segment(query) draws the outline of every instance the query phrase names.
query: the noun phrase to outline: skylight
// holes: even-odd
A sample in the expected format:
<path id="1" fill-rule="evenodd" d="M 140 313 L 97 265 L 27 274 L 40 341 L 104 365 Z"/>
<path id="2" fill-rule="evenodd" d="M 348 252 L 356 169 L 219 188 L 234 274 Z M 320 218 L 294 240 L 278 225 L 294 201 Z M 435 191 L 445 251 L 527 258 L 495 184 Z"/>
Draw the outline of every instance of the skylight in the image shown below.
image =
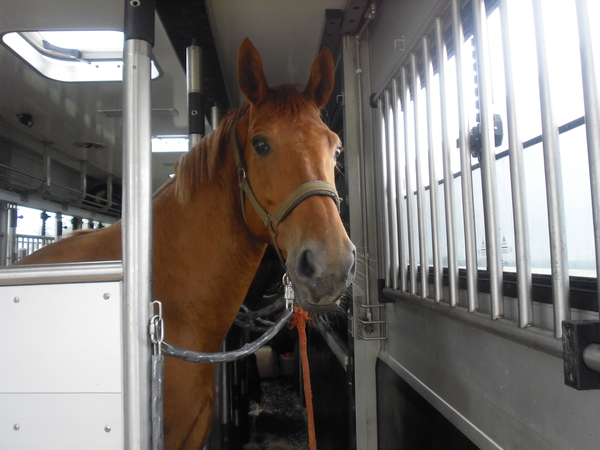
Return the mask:
<path id="1" fill-rule="evenodd" d="M 117 31 L 87 31 L 49 31 L 15 32 L 8 33 L 3 36 L 3 42 L 28 63 L 44 76 L 58 81 L 69 82 L 112 81 L 122 81 L 123 32 Z M 160 74 L 155 61 L 151 61 L 151 79 L 157 78 Z"/>

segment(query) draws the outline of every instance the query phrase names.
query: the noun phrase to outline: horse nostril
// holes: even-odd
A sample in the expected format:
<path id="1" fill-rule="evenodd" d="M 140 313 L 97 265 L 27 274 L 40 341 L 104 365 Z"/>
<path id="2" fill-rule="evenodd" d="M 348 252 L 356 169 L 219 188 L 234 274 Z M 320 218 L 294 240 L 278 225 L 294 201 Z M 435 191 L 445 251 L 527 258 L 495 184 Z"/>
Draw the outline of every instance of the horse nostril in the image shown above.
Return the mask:
<path id="1" fill-rule="evenodd" d="M 315 274 L 314 257 L 313 253 L 309 250 L 305 250 L 302 254 L 299 261 L 299 267 L 298 267 L 300 275 L 301 275 L 309 279 L 313 278 Z"/>

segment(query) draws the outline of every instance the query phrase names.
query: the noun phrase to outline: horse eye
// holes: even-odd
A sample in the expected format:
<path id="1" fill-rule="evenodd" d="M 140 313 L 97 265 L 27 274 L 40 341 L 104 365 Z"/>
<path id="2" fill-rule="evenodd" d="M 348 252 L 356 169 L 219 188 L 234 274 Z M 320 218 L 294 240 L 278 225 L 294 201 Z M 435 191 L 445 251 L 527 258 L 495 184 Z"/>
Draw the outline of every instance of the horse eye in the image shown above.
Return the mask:
<path id="1" fill-rule="evenodd" d="M 255 138 L 253 141 L 253 146 L 255 150 L 258 155 L 264 155 L 270 152 L 271 150 L 270 146 L 269 145 L 264 138 Z"/>
<path id="2" fill-rule="evenodd" d="M 337 160 L 340 155 L 342 151 L 342 147 L 340 146 L 338 146 L 335 151 L 335 159 Z"/>

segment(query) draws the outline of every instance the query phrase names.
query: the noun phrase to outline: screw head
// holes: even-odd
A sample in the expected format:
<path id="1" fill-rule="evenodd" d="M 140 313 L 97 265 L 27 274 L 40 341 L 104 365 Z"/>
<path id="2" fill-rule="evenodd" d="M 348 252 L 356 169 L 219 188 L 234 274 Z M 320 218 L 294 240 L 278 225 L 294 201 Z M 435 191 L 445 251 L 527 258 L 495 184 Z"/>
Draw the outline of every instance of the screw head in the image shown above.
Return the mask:
<path id="1" fill-rule="evenodd" d="M 109 433 L 111 430 L 111 426 L 107 425 L 104 427 L 104 431 L 107 433 Z"/>
<path id="2" fill-rule="evenodd" d="M 20 425 L 17 423 L 18 424 L 14 424 L 13 427 L 14 430 L 17 431 L 20 429 Z"/>
<path id="3" fill-rule="evenodd" d="M 19 303 L 20 299 L 19 297 L 14 297 L 13 302 L 15 303 Z"/>
<path id="4" fill-rule="evenodd" d="M 110 294 L 108 293 L 104 293 L 103 296 L 104 300 L 108 300 L 110 298 Z"/>

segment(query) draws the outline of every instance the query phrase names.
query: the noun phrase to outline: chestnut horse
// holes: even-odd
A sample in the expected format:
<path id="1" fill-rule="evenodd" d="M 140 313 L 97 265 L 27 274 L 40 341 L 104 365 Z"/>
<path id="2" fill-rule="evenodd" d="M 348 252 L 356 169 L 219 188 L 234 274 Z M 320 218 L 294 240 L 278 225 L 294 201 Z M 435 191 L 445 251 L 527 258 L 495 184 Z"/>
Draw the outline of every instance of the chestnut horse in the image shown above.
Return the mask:
<path id="1" fill-rule="evenodd" d="M 313 62 L 308 84 L 302 93 L 292 84 L 269 89 L 263 72 L 261 57 L 247 38 L 240 47 L 238 58 L 238 78 L 241 91 L 250 104 L 229 114 L 217 129 L 181 158 L 176 167 L 176 176 L 157 191 L 153 199 L 153 296 L 162 301 L 167 341 L 176 346 L 204 352 L 217 352 L 242 303 L 268 244 L 277 248 L 295 289 L 296 299 L 304 309 L 316 312 L 330 311 L 354 279 L 355 249 L 346 233 L 338 212 L 339 200 L 333 188 L 336 158 L 341 150 L 340 138 L 321 121 L 320 112 L 333 90 L 334 68 L 332 55 L 326 47 Z M 164 378 L 165 440 L 167 449 L 199 449 L 208 440 L 213 415 L 214 370 L 211 364 L 193 364 L 167 357 Z M 118 222 L 109 228 L 80 233 L 43 248 L 20 262 L 26 264 L 121 259 L 121 226 Z M 279 206 L 290 202 L 289 195 L 303 191 L 284 214 L 276 214 Z"/>

